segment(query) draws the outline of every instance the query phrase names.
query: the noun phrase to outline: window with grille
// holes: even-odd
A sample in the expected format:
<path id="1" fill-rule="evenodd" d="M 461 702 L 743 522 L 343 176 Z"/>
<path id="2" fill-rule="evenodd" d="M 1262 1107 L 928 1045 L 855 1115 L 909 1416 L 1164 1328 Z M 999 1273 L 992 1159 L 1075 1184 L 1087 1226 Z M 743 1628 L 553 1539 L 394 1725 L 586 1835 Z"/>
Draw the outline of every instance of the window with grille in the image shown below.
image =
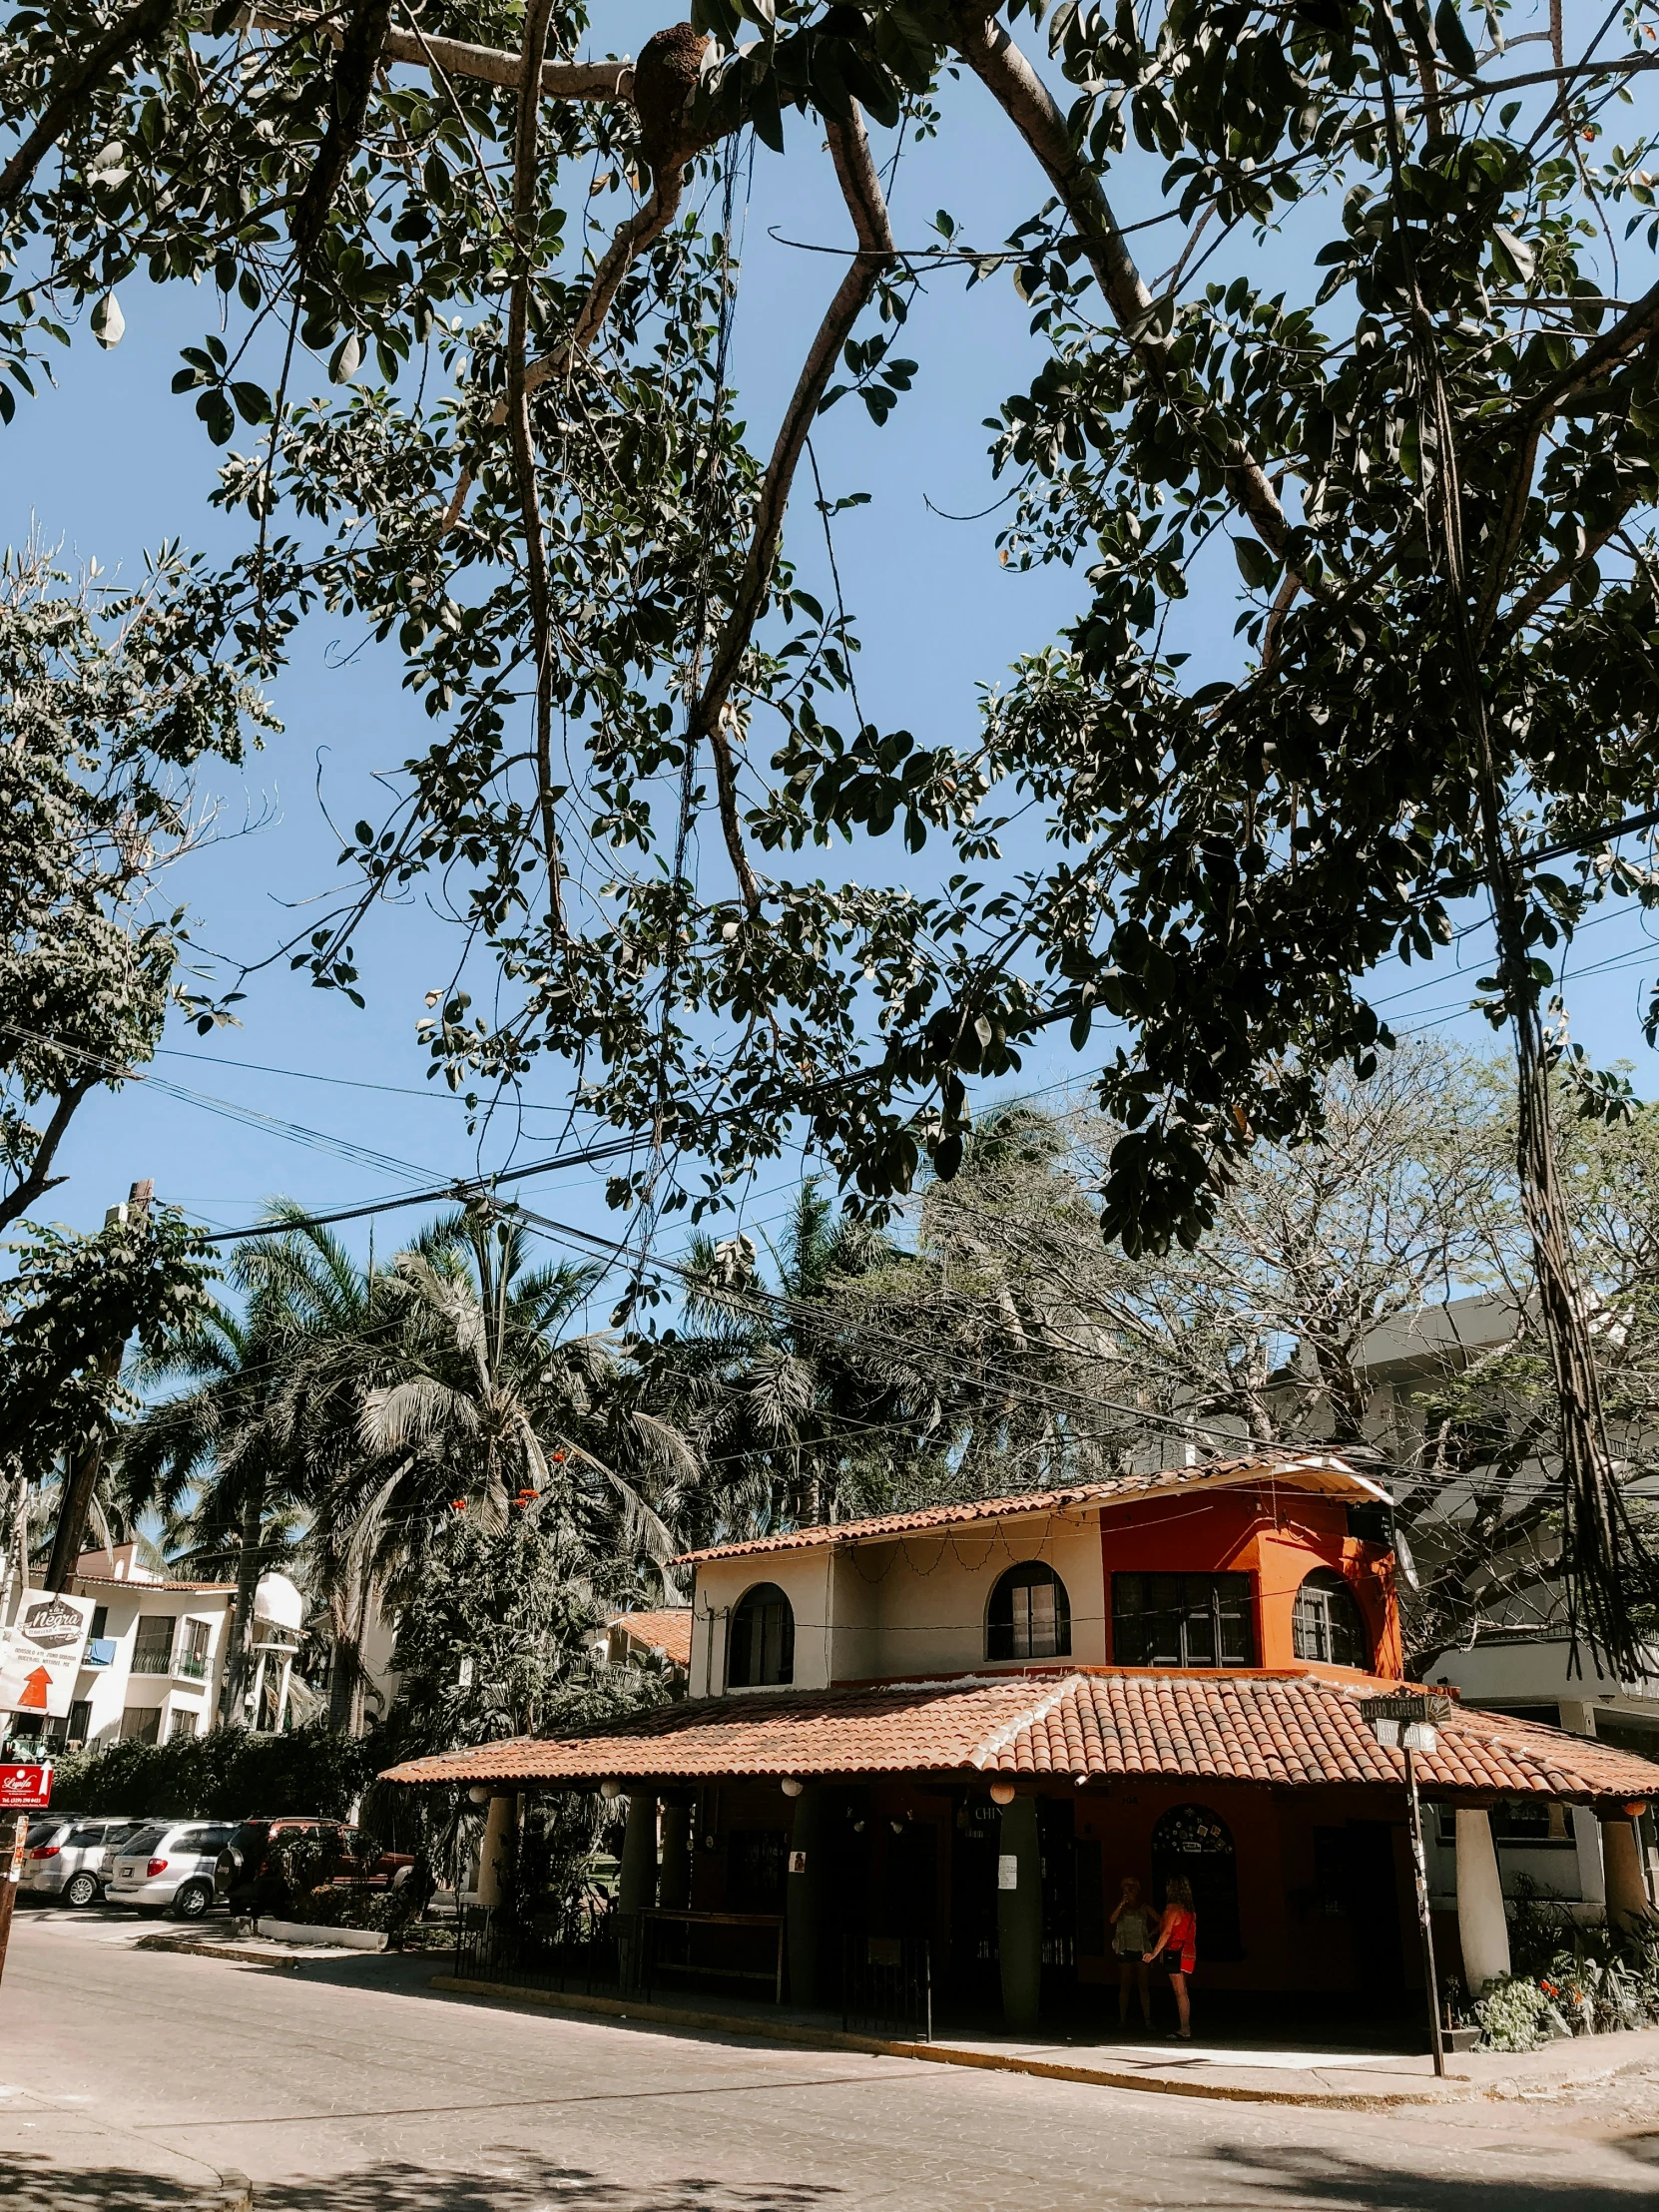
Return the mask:
<path id="1" fill-rule="evenodd" d="M 1369 1638 L 1356 1599 L 1343 1577 L 1332 1569 L 1318 1569 L 1305 1579 L 1297 1594 L 1293 1616 L 1293 1644 L 1296 1658 L 1356 1667 L 1369 1666 L 1371 1658 Z"/>
<path id="2" fill-rule="evenodd" d="M 178 1673 L 200 1681 L 206 1678 L 212 1635 L 210 1623 L 200 1620 L 187 1620 L 184 1625 L 177 1668 Z"/>
<path id="3" fill-rule="evenodd" d="M 1256 1662 L 1251 1577 L 1245 1574 L 1189 1574 L 1115 1573 L 1112 1578 L 1113 1657 L 1119 1665 L 1190 1668 L 1253 1666 Z"/>
<path id="4" fill-rule="evenodd" d="M 131 1670 L 134 1674 L 165 1675 L 171 1671 L 177 1616 L 144 1616 L 138 1622 Z"/>
<path id="5" fill-rule="evenodd" d="M 1071 1622 L 1067 1592 L 1054 1570 L 1041 1562 L 1025 1562 L 1006 1571 L 994 1587 L 987 1611 L 986 1650 L 990 1660 L 1043 1659 L 1071 1654 Z"/>
<path id="6" fill-rule="evenodd" d="M 727 1681 L 730 1687 L 782 1685 L 793 1681 L 795 1628 L 793 1609 L 784 1591 L 774 1584 L 761 1584 L 746 1592 L 731 1619 Z"/>

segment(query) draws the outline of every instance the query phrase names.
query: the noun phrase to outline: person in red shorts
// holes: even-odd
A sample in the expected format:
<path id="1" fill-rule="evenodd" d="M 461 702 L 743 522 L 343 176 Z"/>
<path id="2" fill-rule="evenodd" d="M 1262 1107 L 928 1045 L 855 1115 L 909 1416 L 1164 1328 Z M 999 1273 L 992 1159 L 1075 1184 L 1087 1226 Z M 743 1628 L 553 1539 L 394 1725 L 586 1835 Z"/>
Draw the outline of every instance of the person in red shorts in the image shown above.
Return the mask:
<path id="1" fill-rule="evenodd" d="M 1185 1877 L 1174 1876 L 1166 1883 L 1166 1907 L 1151 1948 L 1145 1953 L 1146 1961 L 1166 1972 L 1176 2001 L 1179 2023 L 1177 2034 L 1182 2039 L 1191 2039 L 1190 2000 L 1187 1980 L 1196 1967 L 1196 1937 L 1197 1922 L 1190 1883 Z"/>

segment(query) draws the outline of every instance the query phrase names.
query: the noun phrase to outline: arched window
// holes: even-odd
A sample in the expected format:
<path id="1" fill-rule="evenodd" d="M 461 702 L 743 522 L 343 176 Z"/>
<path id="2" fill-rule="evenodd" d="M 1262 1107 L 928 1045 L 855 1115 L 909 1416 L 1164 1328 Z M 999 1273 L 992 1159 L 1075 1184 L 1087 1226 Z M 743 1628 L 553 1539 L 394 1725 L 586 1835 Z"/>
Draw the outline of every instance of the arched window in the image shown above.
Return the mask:
<path id="1" fill-rule="evenodd" d="M 1297 1658 L 1363 1668 L 1371 1664 L 1370 1642 L 1360 1610 L 1346 1579 L 1332 1569 L 1316 1569 L 1303 1581 L 1296 1598 L 1293 1617 L 1294 1652 Z"/>
<path id="2" fill-rule="evenodd" d="M 1051 1568 L 1040 1562 L 1027 1562 L 1011 1568 L 1000 1577 L 992 1592 L 987 1613 L 986 1655 L 990 1660 L 1033 1659 L 1069 1656 L 1071 1649 L 1071 1621 L 1068 1597 L 1063 1583 Z"/>
<path id="3" fill-rule="evenodd" d="M 1189 1803 L 1172 1808 L 1156 1822 L 1150 1844 L 1155 1905 L 1161 1910 L 1167 1901 L 1167 1882 L 1175 1874 L 1186 1878 L 1191 1886 L 1198 1923 L 1197 1945 L 1200 1959 L 1224 1960 L 1242 1957 L 1235 1845 L 1226 1822 L 1207 1807 Z"/>
<path id="4" fill-rule="evenodd" d="M 731 1617 L 727 1680 L 729 1688 L 787 1684 L 793 1681 L 795 1628 L 792 1604 L 779 1586 L 765 1582 L 748 1590 Z"/>

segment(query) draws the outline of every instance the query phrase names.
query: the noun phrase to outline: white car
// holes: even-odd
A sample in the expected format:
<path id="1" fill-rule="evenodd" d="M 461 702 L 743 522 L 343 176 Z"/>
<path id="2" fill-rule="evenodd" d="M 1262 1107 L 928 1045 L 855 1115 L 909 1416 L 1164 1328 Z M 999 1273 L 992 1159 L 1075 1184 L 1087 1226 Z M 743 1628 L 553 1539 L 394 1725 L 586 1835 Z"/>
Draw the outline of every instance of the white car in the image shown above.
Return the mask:
<path id="1" fill-rule="evenodd" d="M 123 1840 L 115 1853 L 105 1895 L 110 1904 L 131 1906 L 150 1913 L 170 1912 L 185 1920 L 202 1918 L 214 1904 L 214 1876 L 217 1857 L 236 1832 L 236 1823 L 209 1824 L 197 1821 L 147 1827 Z"/>

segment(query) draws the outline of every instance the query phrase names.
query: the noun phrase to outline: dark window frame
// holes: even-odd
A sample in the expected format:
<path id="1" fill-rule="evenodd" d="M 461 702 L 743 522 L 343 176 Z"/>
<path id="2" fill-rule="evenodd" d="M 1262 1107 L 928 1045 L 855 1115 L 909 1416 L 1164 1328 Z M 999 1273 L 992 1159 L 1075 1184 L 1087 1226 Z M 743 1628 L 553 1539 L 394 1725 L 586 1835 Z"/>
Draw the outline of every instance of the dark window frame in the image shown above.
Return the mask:
<path id="1" fill-rule="evenodd" d="M 1293 1604 L 1293 1653 L 1298 1660 L 1369 1670 L 1373 1662 L 1372 1640 L 1368 1624 L 1351 1585 L 1337 1570 L 1323 1567 L 1312 1570 L 1299 1586 Z"/>
<path id="2" fill-rule="evenodd" d="M 727 1688 L 782 1687 L 794 1683 L 795 1620 L 793 1606 L 786 1592 L 778 1584 L 766 1582 L 751 1586 L 734 1607 L 728 1627 Z"/>
<path id="3" fill-rule="evenodd" d="M 1046 1561 L 1026 1560 L 1009 1567 L 998 1578 L 988 1599 L 985 1622 L 985 1649 L 988 1662 L 1030 1661 L 1070 1657 L 1072 1650 L 1072 1625 L 1069 1596 L 1062 1578 Z M 1054 1597 L 1052 1622 L 1039 1630 L 1029 1595 L 1035 1589 L 1052 1590 Z M 1036 1648 L 1041 1640 L 1049 1648 Z"/>
<path id="4" fill-rule="evenodd" d="M 1247 1573 L 1182 1573 L 1114 1572 L 1112 1576 L 1112 1647 L 1114 1664 L 1199 1671 L 1254 1668 L 1258 1663 L 1254 1577 Z"/>

